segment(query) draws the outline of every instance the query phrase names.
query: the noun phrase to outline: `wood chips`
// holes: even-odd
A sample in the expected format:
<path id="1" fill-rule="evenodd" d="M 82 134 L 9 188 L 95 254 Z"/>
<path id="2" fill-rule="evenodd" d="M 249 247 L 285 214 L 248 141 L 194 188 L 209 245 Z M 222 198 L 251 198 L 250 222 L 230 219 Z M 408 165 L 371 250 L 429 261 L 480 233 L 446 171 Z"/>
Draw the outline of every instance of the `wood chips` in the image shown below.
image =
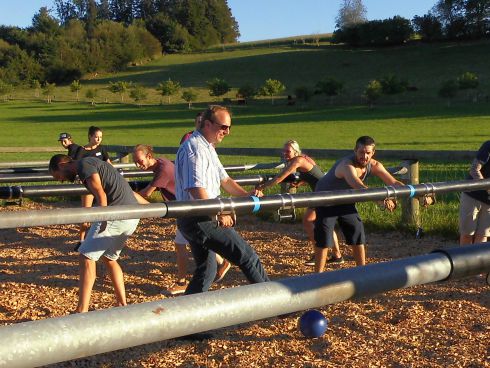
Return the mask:
<path id="1" fill-rule="evenodd" d="M 329 320 L 327 332 L 323 337 L 312 339 L 302 337 L 297 328 L 298 313 L 286 318 L 275 318 L 214 331 L 216 338 L 199 342 L 193 341 L 170 340 L 57 364 L 51 367 L 321 367 L 490 367 L 490 289 L 482 275 L 461 280 L 427 285 L 394 291 L 367 299 L 345 302 L 320 309 Z M 63 316 L 75 308 L 77 299 L 78 260 L 73 248 L 77 238 L 77 225 L 0 230 L 0 325 Z M 125 274 L 128 303 L 140 303 L 164 298 L 162 291 L 173 282 L 176 268 L 173 247 L 175 221 L 168 219 L 143 219 L 136 233 L 129 240 L 120 262 Z M 302 265 L 311 252 L 299 224 L 264 223 L 254 218 L 239 217 L 237 229 L 257 251 L 271 278 L 275 279 L 311 273 L 314 268 Z M 416 241 L 411 235 L 395 233 L 381 234 L 369 233 L 368 262 L 377 262 L 428 253 L 435 248 L 452 246 L 458 242 L 428 237 Z M 104 273 L 103 264 L 98 264 L 98 276 L 92 298 L 92 309 L 110 308 L 114 302 L 110 281 Z M 237 267 L 232 268 L 221 284 L 212 286 L 216 288 L 236 286 L 247 283 Z M 328 268 L 335 269 L 354 266 L 349 250 L 343 247 L 347 262 Z M 24 208 L 4 207 L 2 211 L 30 209 L 48 206 L 29 203 Z"/>

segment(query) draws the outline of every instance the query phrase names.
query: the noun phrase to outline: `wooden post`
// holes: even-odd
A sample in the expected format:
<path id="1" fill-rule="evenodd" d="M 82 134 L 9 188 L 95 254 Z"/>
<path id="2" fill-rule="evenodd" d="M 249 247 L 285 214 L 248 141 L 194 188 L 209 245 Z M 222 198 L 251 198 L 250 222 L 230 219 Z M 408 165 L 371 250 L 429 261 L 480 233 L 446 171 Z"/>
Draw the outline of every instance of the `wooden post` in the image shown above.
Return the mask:
<path id="1" fill-rule="evenodd" d="M 420 219 L 419 202 L 418 198 L 403 198 L 402 201 L 402 223 L 416 228 L 420 228 Z M 401 177 L 401 181 L 405 184 L 419 184 L 419 169 L 418 160 L 410 159 L 402 162 L 402 166 L 407 167 L 408 171 Z"/>
<path id="2" fill-rule="evenodd" d="M 118 156 L 120 164 L 121 163 L 126 163 L 124 164 L 130 163 L 130 154 L 127 152 L 118 152 Z"/>

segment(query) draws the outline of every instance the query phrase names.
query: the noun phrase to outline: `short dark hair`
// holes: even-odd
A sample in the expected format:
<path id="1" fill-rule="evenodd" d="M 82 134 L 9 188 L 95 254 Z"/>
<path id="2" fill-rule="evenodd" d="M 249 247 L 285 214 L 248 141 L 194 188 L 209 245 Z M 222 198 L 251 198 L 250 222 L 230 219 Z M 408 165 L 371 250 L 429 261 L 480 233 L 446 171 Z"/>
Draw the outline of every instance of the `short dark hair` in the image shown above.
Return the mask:
<path id="1" fill-rule="evenodd" d="M 375 146 L 375 141 L 372 137 L 368 136 L 362 136 L 357 139 L 355 147 L 356 151 L 360 146 Z"/>
<path id="2" fill-rule="evenodd" d="M 57 154 L 51 157 L 49 164 L 49 172 L 52 172 L 60 170 L 59 169 L 60 164 L 67 163 L 69 163 L 73 161 L 73 159 L 67 155 L 63 154 Z"/>
<path id="3" fill-rule="evenodd" d="M 231 112 L 226 107 L 219 105 L 211 105 L 202 113 L 201 124 L 200 128 L 204 128 L 204 122 L 207 120 L 214 122 L 214 118 L 217 112 L 222 111 L 226 111 L 231 117 Z"/>

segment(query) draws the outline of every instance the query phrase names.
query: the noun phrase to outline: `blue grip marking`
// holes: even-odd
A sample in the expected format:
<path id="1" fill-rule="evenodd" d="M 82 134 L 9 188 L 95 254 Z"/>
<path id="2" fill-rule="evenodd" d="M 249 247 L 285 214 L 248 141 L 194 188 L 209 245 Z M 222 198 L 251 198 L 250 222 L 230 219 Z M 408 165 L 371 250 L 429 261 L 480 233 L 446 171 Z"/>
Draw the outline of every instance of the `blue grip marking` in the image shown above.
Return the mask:
<path id="1" fill-rule="evenodd" d="M 410 194 L 409 198 L 413 198 L 415 195 L 416 191 L 414 187 L 415 186 L 410 185 L 406 185 L 410 188 Z"/>
<path id="2" fill-rule="evenodd" d="M 260 209 L 260 200 L 259 198 L 255 196 L 251 196 L 252 200 L 253 198 L 254 204 L 254 208 L 252 209 L 252 213 L 255 213 L 259 211 Z"/>

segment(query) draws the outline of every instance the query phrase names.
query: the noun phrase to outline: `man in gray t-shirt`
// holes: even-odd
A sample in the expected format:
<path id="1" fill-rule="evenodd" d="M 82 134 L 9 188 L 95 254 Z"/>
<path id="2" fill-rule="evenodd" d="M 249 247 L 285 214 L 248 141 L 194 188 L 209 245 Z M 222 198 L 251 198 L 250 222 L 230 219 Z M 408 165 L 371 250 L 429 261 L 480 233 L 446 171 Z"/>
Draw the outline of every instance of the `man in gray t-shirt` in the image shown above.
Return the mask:
<path id="1" fill-rule="evenodd" d="M 87 312 L 89 307 L 91 293 L 96 277 L 96 263 L 101 257 L 106 266 L 115 291 L 118 306 L 126 305 L 125 290 L 122 271 L 117 261 L 126 240 L 136 229 L 139 219 L 93 222 L 86 237 L 79 249 L 80 279 L 79 301 L 75 312 Z M 95 198 L 98 206 L 107 206 L 128 205 L 148 202 L 132 191 L 129 185 L 113 166 L 108 163 L 96 158 L 90 157 L 75 161 L 68 156 L 59 154 L 52 157 L 49 164 L 49 170 L 55 179 L 63 181 L 74 181 L 78 175 L 83 184 Z"/>

